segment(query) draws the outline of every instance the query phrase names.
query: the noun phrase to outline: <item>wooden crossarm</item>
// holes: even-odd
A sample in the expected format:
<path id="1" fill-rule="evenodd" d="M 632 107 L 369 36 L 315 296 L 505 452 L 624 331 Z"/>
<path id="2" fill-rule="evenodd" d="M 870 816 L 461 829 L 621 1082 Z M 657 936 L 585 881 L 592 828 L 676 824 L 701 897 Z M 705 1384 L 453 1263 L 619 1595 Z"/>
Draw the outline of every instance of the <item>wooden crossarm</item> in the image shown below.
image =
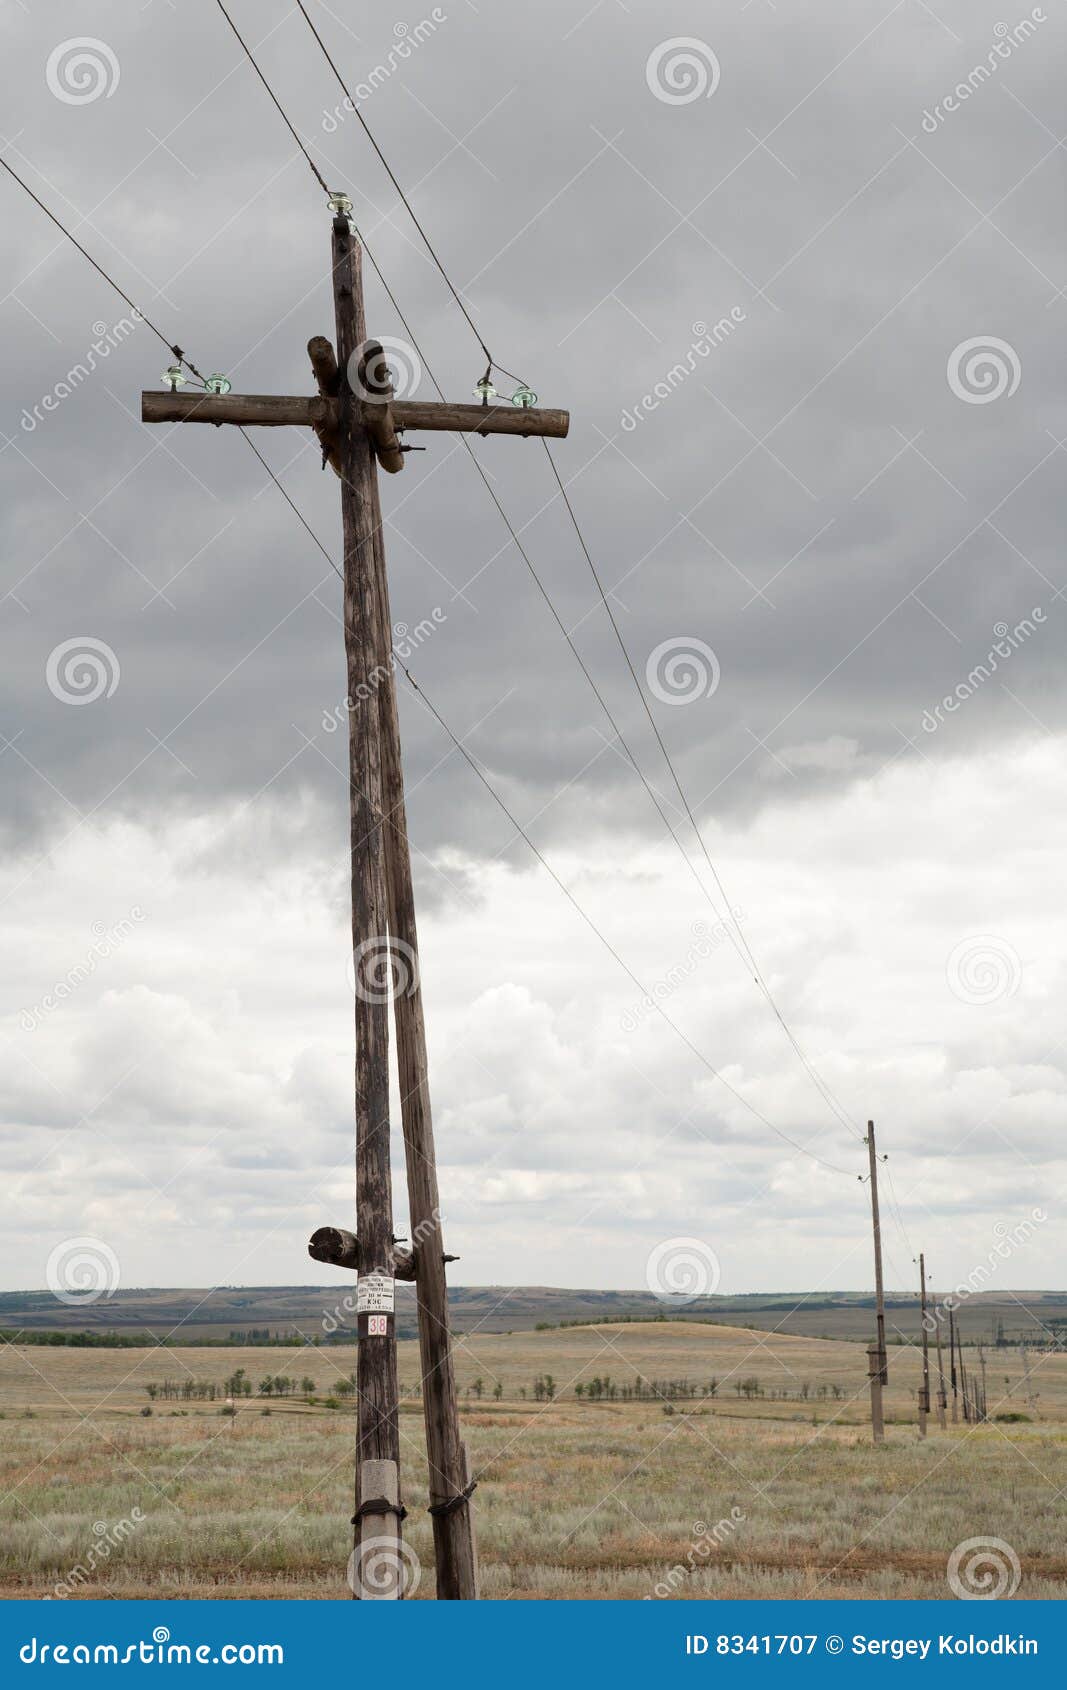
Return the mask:
<path id="1" fill-rule="evenodd" d="M 336 428 L 338 422 L 337 401 L 318 395 L 311 397 L 296 396 L 181 393 L 154 390 L 141 393 L 141 418 L 147 423 L 201 422 L 256 426 L 309 426 L 315 428 Z M 569 413 L 565 410 L 398 400 L 394 399 L 388 405 L 396 431 L 420 430 L 565 438 L 569 427 Z"/>

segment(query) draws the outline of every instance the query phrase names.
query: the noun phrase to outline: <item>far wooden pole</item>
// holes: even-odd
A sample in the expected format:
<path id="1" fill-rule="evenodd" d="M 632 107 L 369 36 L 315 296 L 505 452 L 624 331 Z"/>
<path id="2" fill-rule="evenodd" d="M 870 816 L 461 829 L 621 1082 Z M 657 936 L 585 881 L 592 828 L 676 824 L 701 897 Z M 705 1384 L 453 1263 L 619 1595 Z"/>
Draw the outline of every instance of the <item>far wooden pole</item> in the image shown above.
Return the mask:
<path id="1" fill-rule="evenodd" d="M 943 1432 L 947 1427 L 946 1417 L 947 1401 L 946 1380 L 944 1368 L 941 1332 L 941 1313 L 939 1308 L 935 1316 L 935 1332 L 938 1372 L 937 1410 L 939 1427 Z"/>
<path id="2" fill-rule="evenodd" d="M 867 1142 L 869 1155 L 871 1205 L 873 1233 L 876 1304 L 876 1345 L 868 1352 L 869 1360 L 873 1443 L 884 1442 L 883 1388 L 887 1382 L 887 1360 L 883 1271 L 878 1190 L 878 1170 L 874 1123 L 868 1120 Z"/>
<path id="3" fill-rule="evenodd" d="M 347 219 L 339 215 L 333 222 L 332 252 L 338 365 L 341 373 L 339 447 L 344 544 L 344 631 L 348 684 L 352 930 L 355 988 L 356 1078 L 356 1233 L 359 1241 L 357 1393 L 358 1433 L 355 1551 L 357 1572 L 352 1594 L 360 1592 L 360 1549 L 373 1541 L 399 1542 L 399 1494 L 371 1496 L 364 1487 L 391 1462 L 399 1475 L 398 1385 L 393 1294 L 393 1230 L 389 1130 L 389 1005 L 378 975 L 387 941 L 388 909 L 382 806 L 382 767 L 376 677 L 389 659 L 381 640 L 382 617 L 377 597 L 375 477 L 373 459 L 354 392 L 345 376 L 349 360 L 365 337 L 360 256 Z M 398 1581 L 392 1595 L 403 1594 Z"/>
<path id="4" fill-rule="evenodd" d="M 930 1411 L 929 1354 L 928 1344 L 925 1265 L 924 1254 L 919 1255 L 921 1296 L 922 1362 L 922 1382 L 919 1394 L 918 1417 L 920 1437 L 925 1438 L 927 1434 L 927 1417 Z"/>
<path id="5" fill-rule="evenodd" d="M 955 1326 L 953 1309 L 949 1309 L 949 1342 L 950 1380 L 952 1393 L 951 1416 L 952 1423 L 957 1424 L 959 1419 L 958 1398 L 958 1380 L 955 1341 Z"/>

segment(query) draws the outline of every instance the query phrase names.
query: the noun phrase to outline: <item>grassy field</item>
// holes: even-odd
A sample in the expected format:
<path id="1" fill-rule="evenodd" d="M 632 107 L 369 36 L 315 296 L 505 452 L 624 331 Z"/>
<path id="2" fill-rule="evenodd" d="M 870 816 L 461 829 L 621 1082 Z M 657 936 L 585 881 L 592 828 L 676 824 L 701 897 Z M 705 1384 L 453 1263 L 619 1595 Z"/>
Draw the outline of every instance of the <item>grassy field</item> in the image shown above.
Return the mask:
<path id="1" fill-rule="evenodd" d="M 947 1556 L 964 1539 L 994 1537 L 1011 1546 L 1022 1567 L 1019 1597 L 1067 1597 L 1060 1494 L 1067 1485 L 1067 1356 L 1035 1357 L 1027 1384 L 1015 1352 L 991 1352 L 988 1370 L 989 1413 L 1027 1414 L 1028 1420 L 953 1427 L 919 1442 L 914 1424 L 918 1355 L 891 1350 L 887 1443 L 875 1451 L 867 1429 L 866 1359 L 860 1345 L 681 1322 L 460 1337 L 456 1355 L 465 1430 L 479 1484 L 476 1499 L 484 1594 L 492 1597 L 947 1596 Z M 7 1346 L 1 1349 L 0 1578 L 3 1594 L 262 1596 L 346 1597 L 355 1409 L 323 1405 L 356 1361 L 352 1350 L 272 1349 L 81 1350 Z M 169 1378 L 221 1382 L 240 1365 L 257 1381 L 266 1373 L 314 1378 L 317 1401 L 249 1399 L 231 1421 L 214 1401 L 156 1401 L 148 1418 L 146 1385 Z M 420 1403 L 409 1395 L 401 1414 L 406 1539 L 426 1570 L 416 1596 L 433 1594 Z M 716 1396 L 668 1402 L 612 1398 L 638 1379 L 717 1381 Z M 400 1377 L 409 1392 L 418 1377 L 415 1345 L 402 1344 Z M 551 1376 L 554 1400 L 534 1395 Z M 595 1379 L 609 1395 L 586 1400 Z"/>

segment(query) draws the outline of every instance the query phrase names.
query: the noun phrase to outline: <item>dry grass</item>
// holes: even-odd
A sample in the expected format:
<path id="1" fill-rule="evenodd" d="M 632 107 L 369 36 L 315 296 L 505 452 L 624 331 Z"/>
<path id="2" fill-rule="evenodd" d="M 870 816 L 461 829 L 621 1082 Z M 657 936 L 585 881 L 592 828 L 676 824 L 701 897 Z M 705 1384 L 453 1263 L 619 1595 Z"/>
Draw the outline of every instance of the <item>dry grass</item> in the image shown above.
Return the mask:
<path id="1" fill-rule="evenodd" d="M 889 1441 L 875 1451 L 866 1432 L 865 1356 L 857 1345 L 672 1324 L 473 1337 L 459 1343 L 457 1369 L 462 1391 L 482 1378 L 486 1396 L 468 1399 L 463 1418 L 479 1481 L 477 1515 L 485 1595 L 515 1598 L 690 1596 L 943 1596 L 949 1551 L 964 1538 L 993 1536 L 1010 1542 L 1023 1563 L 1022 1597 L 1067 1595 L 1067 1558 L 1062 1554 L 1059 1493 L 1067 1484 L 1067 1357 L 1041 1359 L 1034 1382 L 1041 1419 L 1031 1424 L 953 1428 L 919 1443 L 913 1423 L 917 1358 L 892 1351 Z M 211 1403 L 157 1404 L 152 1418 L 141 1418 L 146 1383 L 167 1374 L 221 1380 L 240 1364 L 256 1379 L 266 1372 L 313 1376 L 321 1393 L 355 1364 L 352 1351 L 262 1350 L 91 1351 L 35 1348 L 0 1350 L 0 1410 L 6 1417 L 0 1465 L 0 1578 L 7 1595 L 48 1593 L 90 1554 L 96 1521 L 112 1527 L 138 1509 L 146 1517 L 78 1589 L 84 1594 L 343 1597 L 352 1489 L 353 1410 L 251 1402 L 232 1424 Z M 607 1373 L 620 1384 L 636 1375 L 722 1380 L 716 1400 L 676 1405 L 579 1401 L 573 1385 Z M 428 1569 L 430 1560 L 420 1404 L 410 1399 L 401 1417 L 407 1539 Z M 755 1374 L 766 1390 L 838 1385 L 842 1399 L 745 1402 L 733 1393 L 733 1380 Z M 989 1405 L 1025 1411 L 1017 1364 L 989 1366 Z M 561 1393 L 554 1404 L 533 1401 L 532 1380 L 551 1372 Z M 417 1376 L 415 1346 L 403 1345 L 400 1370 L 406 1384 Z M 418 1594 L 433 1594 L 429 1570 Z M 499 1378 L 504 1398 L 487 1396 Z"/>

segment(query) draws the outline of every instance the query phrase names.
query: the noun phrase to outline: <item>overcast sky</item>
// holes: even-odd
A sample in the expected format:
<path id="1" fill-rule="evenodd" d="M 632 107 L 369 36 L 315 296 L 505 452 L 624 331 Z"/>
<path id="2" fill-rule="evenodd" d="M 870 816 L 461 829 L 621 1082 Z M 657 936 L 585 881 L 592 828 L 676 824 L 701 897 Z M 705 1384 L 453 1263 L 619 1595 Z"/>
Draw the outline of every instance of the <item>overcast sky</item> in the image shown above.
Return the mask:
<path id="1" fill-rule="evenodd" d="M 649 0 L 447 0 L 440 7 L 326 6 L 308 7 L 494 356 L 573 418 L 553 454 L 727 897 L 786 1021 L 855 1126 L 874 1115 L 888 1156 L 888 1279 L 911 1283 L 920 1246 L 939 1285 L 962 1279 L 1037 1209 L 1044 1216 L 995 1268 L 994 1286 L 1062 1286 L 1067 691 L 1064 679 L 1065 155 L 1058 139 L 1067 30 L 1063 0 L 1006 10 L 1000 0 L 756 0 L 664 6 Z M 159 387 L 168 351 L 2 172 L 4 381 L 0 715 L 3 811 L 0 1101 L 7 1197 L 0 1277 L 8 1288 L 44 1285 L 50 1256 L 87 1237 L 123 1285 L 337 1281 L 305 1256 L 314 1225 L 353 1223 L 352 995 L 348 980 L 344 671 L 339 581 L 235 430 L 141 425 L 139 390 Z M 716 913 L 724 903 L 680 805 L 539 442 L 497 438 L 474 447 L 546 588 L 697 869 L 684 864 L 459 441 L 431 434 L 383 488 L 394 621 L 415 643 L 412 672 L 629 971 L 583 922 L 423 706 L 401 689 L 445 1234 L 457 1282 L 642 1287 L 657 1246 L 695 1239 L 724 1291 L 870 1286 L 865 1147 L 820 1096 Z M 215 3 L 3 3 L 3 155 L 164 334 L 240 391 L 309 393 L 308 336 L 332 331 L 328 208 Z M 231 12 L 331 185 L 343 188 L 422 353 L 367 265 L 370 329 L 392 339 L 408 393 L 468 399 L 485 361 L 296 8 L 281 0 L 233 0 Z M 334 559 L 341 556 L 337 488 L 310 436 L 261 430 L 255 441 Z M 397 1232 L 407 1218 L 397 1145 Z"/>

